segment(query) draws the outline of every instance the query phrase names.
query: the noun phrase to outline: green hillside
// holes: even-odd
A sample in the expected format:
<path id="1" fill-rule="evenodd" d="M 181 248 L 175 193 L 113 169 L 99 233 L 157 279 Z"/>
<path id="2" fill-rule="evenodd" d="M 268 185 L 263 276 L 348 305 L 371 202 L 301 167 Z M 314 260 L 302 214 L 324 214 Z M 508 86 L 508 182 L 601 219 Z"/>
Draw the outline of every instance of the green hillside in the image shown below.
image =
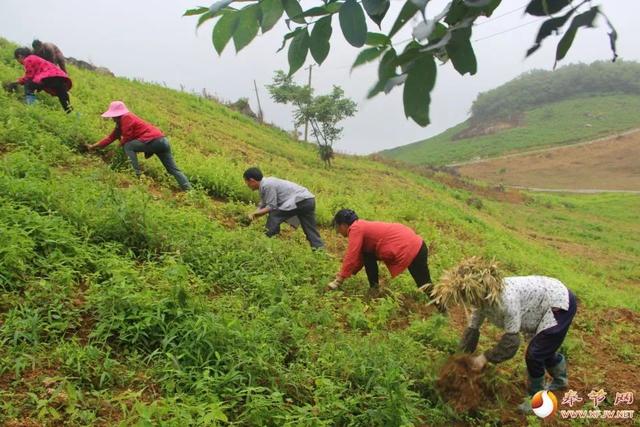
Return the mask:
<path id="1" fill-rule="evenodd" d="M 346 282 L 343 292 L 325 293 L 324 287 L 337 271 L 345 242 L 328 227 L 333 211 L 349 206 L 365 218 L 406 222 L 430 242 L 430 264 L 434 278 L 463 258 L 474 254 L 498 258 L 508 274 L 548 274 L 562 279 L 581 299 L 581 314 L 565 345 L 576 386 L 599 385 L 612 373 L 625 371 L 631 379 L 640 377 L 640 368 L 631 363 L 640 350 L 636 321 L 640 307 L 635 287 L 640 279 L 640 250 L 636 240 L 640 227 L 634 214 L 640 207 L 640 198 L 621 195 L 576 197 L 511 195 L 470 186 L 446 186 L 440 176 L 427 176 L 358 157 L 338 156 L 332 169 L 324 169 L 313 147 L 290 140 L 284 131 L 265 127 L 214 102 L 147 83 L 103 76 L 71 67 L 73 105 L 80 116 L 63 114 L 55 99 L 41 94 L 37 105 L 25 106 L 18 95 L 0 94 L 0 425 L 307 425 L 376 426 L 526 423 L 514 409 L 524 392 L 522 348 L 514 360 L 488 371 L 495 396 L 489 396 L 479 413 L 459 413 L 449 406 L 435 388 L 438 369 L 454 350 L 465 319 L 461 309 L 446 317 L 435 313 L 406 273 L 386 285 L 383 293 L 371 295 L 362 274 Z M 272 240 L 263 236 L 261 223 L 243 227 L 243 219 L 257 199 L 241 179 L 243 169 L 258 164 L 265 172 L 301 183 L 316 193 L 322 234 L 328 245 L 328 253 L 312 253 L 301 232 L 287 232 Z M 112 124 L 98 116 L 113 99 L 122 99 L 137 114 L 162 128 L 169 136 L 177 163 L 197 187 L 190 194 L 176 193 L 173 181 L 155 158 L 143 162 L 145 176 L 137 181 L 115 146 L 104 156 L 83 154 L 78 148 L 111 132 Z M 0 39 L 0 81 L 15 79 L 23 72 L 12 56 L 13 45 Z M 480 344 L 485 349 L 496 330 L 488 328 Z M 593 362 L 592 349 L 607 353 L 607 359 Z M 617 389 L 633 388 L 632 380 L 620 380 Z M 625 320 L 611 321 L 626 312 Z"/>
<path id="2" fill-rule="evenodd" d="M 472 115 L 470 119 L 432 138 L 381 152 L 383 156 L 415 164 L 443 165 L 484 158 L 490 158 L 511 153 L 584 141 L 640 126 L 640 117 L 635 113 L 640 106 L 640 64 L 633 62 L 608 63 L 596 62 L 588 65 L 580 64 L 567 66 L 553 72 L 536 70 L 525 74 L 495 89 L 479 95 L 471 109 Z"/>

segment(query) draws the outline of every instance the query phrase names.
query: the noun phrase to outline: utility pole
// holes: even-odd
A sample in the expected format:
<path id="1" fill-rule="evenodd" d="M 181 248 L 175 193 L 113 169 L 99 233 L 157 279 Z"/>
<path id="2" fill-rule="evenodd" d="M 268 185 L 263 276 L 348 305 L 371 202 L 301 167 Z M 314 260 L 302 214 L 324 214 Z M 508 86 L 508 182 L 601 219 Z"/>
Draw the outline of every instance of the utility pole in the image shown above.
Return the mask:
<path id="1" fill-rule="evenodd" d="M 257 84 L 255 78 L 254 81 L 254 86 L 257 100 L 258 106 L 258 117 L 260 122 L 262 123 L 263 121 L 263 110 L 262 110 L 258 92 Z"/>
<path id="2" fill-rule="evenodd" d="M 311 90 L 312 72 L 313 63 L 308 67 L 309 72 L 308 83 L 308 89 Z M 306 143 L 307 141 L 308 143 L 308 124 L 309 126 L 308 118 L 305 123 L 304 139 Z"/>

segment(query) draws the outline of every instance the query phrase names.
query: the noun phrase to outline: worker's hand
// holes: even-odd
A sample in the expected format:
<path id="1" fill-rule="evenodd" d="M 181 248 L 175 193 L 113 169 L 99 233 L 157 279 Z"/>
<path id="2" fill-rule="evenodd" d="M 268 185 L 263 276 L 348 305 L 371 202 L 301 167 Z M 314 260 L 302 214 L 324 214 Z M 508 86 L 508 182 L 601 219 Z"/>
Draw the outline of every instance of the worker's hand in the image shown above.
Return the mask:
<path id="1" fill-rule="evenodd" d="M 342 283 L 343 282 L 341 279 L 337 278 L 335 279 L 327 285 L 327 290 L 331 291 L 332 290 L 337 290 Z"/>
<path id="2" fill-rule="evenodd" d="M 250 221 L 254 221 L 256 218 L 257 217 L 255 212 L 253 212 L 249 214 L 248 213 L 247 217 L 249 220 Z"/>
<path id="3" fill-rule="evenodd" d="M 487 362 L 487 360 L 484 354 L 480 354 L 479 356 L 473 357 L 471 358 L 470 363 L 470 369 L 474 371 L 479 372 L 486 366 Z"/>
<path id="4" fill-rule="evenodd" d="M 96 147 L 94 145 L 90 144 L 85 144 L 85 148 L 89 151 L 93 151 Z"/>

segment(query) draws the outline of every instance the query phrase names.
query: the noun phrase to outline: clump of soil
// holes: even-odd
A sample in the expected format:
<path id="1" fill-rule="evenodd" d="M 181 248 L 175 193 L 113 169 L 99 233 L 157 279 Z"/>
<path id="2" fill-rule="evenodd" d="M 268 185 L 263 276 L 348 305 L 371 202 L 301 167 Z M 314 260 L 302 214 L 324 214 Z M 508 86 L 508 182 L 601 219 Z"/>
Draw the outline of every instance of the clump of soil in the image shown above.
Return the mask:
<path id="1" fill-rule="evenodd" d="M 482 373 L 470 370 L 470 362 L 471 356 L 467 355 L 457 355 L 451 357 L 442 368 L 436 385 L 440 393 L 450 406 L 460 412 L 466 412 L 476 410 L 479 406 L 487 388 L 482 378 Z"/>

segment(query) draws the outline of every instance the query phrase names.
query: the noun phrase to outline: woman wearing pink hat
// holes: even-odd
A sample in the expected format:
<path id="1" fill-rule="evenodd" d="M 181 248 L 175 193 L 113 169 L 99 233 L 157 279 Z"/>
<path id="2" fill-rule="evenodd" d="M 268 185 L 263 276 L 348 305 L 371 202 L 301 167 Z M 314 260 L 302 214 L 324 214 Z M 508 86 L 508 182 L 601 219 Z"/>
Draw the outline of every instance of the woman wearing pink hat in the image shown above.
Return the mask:
<path id="1" fill-rule="evenodd" d="M 17 61 L 24 66 L 25 71 L 25 75 L 16 81 L 25 87 L 25 100 L 27 104 L 33 104 L 36 100 L 35 92 L 42 90 L 58 98 L 65 112 L 70 113 L 73 109 L 70 104 L 68 92 L 72 88 L 72 83 L 67 74 L 56 65 L 40 57 L 33 54 L 29 48 L 24 47 L 14 50 L 14 56 Z"/>
<path id="2" fill-rule="evenodd" d="M 147 158 L 156 154 L 169 174 L 174 176 L 182 190 L 188 190 L 192 187 L 184 173 L 178 168 L 173 158 L 168 140 L 159 129 L 141 119 L 129 111 L 123 101 L 113 101 L 106 112 L 101 115 L 106 118 L 112 118 L 116 124 L 114 131 L 102 140 L 92 145 L 86 145 L 89 150 L 106 147 L 118 138 L 129 159 L 138 177 L 141 173 L 136 153 L 143 152 Z"/>

